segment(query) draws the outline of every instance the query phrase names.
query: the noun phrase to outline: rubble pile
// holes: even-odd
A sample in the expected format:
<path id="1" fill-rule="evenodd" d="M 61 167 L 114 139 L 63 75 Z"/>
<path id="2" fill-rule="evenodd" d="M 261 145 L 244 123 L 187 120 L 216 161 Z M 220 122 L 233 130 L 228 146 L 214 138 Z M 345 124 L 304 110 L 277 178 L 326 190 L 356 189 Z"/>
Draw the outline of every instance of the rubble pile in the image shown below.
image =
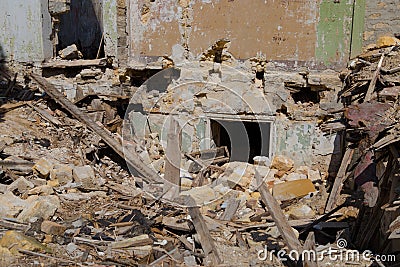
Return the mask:
<path id="1" fill-rule="evenodd" d="M 184 206 L 168 202 L 149 194 L 151 188 L 158 186 L 145 178 L 130 176 L 123 159 L 118 157 L 117 149 L 109 150 L 110 140 L 101 138 L 89 123 L 94 116 L 81 120 L 73 118 L 70 112 L 47 97 L 31 101 L 2 104 L 0 138 L 1 150 L 0 195 L 2 206 L 0 210 L 1 240 L 1 264 L 27 264 L 33 261 L 44 264 L 89 266 L 94 263 L 105 266 L 159 265 L 184 264 L 188 266 L 221 264 L 232 261 L 245 265 L 281 264 L 273 253 L 267 261 L 260 261 L 256 254 L 266 246 L 284 248 L 288 246 L 273 212 L 268 209 L 260 186 L 271 192 L 286 223 L 297 238 L 313 221 L 321 230 L 338 226 L 333 224 L 319 224 L 318 220 L 324 217 L 324 206 L 327 196 L 325 185 L 326 175 L 306 166 L 295 166 L 291 159 L 279 154 L 270 161 L 264 158 L 256 159 L 255 164 L 240 162 L 230 162 L 226 155 L 209 160 L 206 167 L 196 153 L 182 156 L 182 166 L 188 167 L 187 171 L 181 171 L 181 197 L 189 196 L 195 202 L 193 206 Z M 143 140 L 154 166 L 159 166 L 156 172 L 162 176 L 165 171 L 165 165 L 162 161 L 165 153 L 159 145 L 158 135 L 150 134 Z M 107 124 L 103 126 L 104 120 L 96 121 L 118 143 L 120 128 Z M 89 113 L 95 106 L 106 102 L 89 101 L 84 108 Z M 343 209 L 340 220 L 354 217 L 350 209 Z M 261 186 L 255 177 L 261 177 Z M 64 100 L 52 99 L 65 104 Z M 324 243 L 335 241 L 329 238 Z"/>
<path id="2" fill-rule="evenodd" d="M 400 229 L 394 221 L 399 220 L 400 211 L 399 166 L 399 152 L 400 130 L 399 126 L 400 114 L 399 110 L 400 66 L 400 52 L 399 39 L 392 37 L 382 37 L 370 49 L 351 61 L 347 70 L 343 71 L 341 75 L 344 81 L 344 86 L 340 96 L 345 107 L 342 111 L 331 116 L 340 116 L 322 125 L 323 129 L 327 131 L 342 131 L 346 141 L 346 146 L 341 165 L 333 185 L 327 205 L 328 211 L 344 201 L 346 194 L 340 195 L 342 187 L 349 193 L 355 195 L 359 193 L 363 196 L 363 205 L 359 205 L 360 211 L 352 235 L 353 241 L 360 250 L 368 248 L 378 252 L 399 252 L 395 242 L 399 237 Z"/>
<path id="3" fill-rule="evenodd" d="M 78 91 L 73 103 L 67 97 L 71 92 L 67 79 L 59 83 L 32 73 L 26 76 L 29 86 L 21 87 L 13 75 L 0 74 L 2 98 L 0 109 L 0 266 L 22 265 L 109 266 L 221 266 L 225 265 L 262 266 L 284 266 L 282 258 L 309 266 L 342 266 L 355 263 L 343 256 L 333 263 L 329 257 L 321 260 L 296 258 L 276 253 L 280 250 L 301 252 L 311 250 L 322 258 L 326 250 L 336 248 L 336 253 L 357 253 L 370 248 L 377 252 L 396 252 L 395 240 L 399 238 L 400 192 L 398 180 L 399 164 L 399 127 L 400 47 L 396 39 L 381 39 L 377 46 L 353 60 L 341 75 L 345 84 L 340 94 L 345 108 L 322 118 L 321 129 L 330 132 L 342 132 L 346 143 L 340 166 L 333 181 L 329 181 L 328 172 L 320 170 L 317 164 L 310 166 L 298 165 L 288 155 L 258 156 L 253 159 L 254 163 L 231 161 L 227 146 L 185 153 L 179 150 L 171 157 L 172 146 L 179 144 L 177 135 L 170 135 L 167 144 L 154 132 L 123 140 L 123 105 L 128 105 L 129 96 L 123 94 L 105 95 Z M 81 68 L 73 79 L 81 84 L 110 84 L 103 60 L 96 60 Z M 68 47 L 59 54 L 66 60 L 49 62 L 46 69 L 79 63 L 80 53 L 75 47 Z M 377 258 L 358 258 L 357 265 L 370 266 Z M 167 182 L 172 178 L 178 178 L 178 191 L 173 191 Z M 203 57 L 217 58 L 225 54 L 209 54 Z M 221 42 L 217 48 L 221 50 L 227 43 Z M 30 92 L 24 97 L 19 97 L 19 92 Z M 343 244 L 343 240 L 353 240 L 352 244 Z"/>

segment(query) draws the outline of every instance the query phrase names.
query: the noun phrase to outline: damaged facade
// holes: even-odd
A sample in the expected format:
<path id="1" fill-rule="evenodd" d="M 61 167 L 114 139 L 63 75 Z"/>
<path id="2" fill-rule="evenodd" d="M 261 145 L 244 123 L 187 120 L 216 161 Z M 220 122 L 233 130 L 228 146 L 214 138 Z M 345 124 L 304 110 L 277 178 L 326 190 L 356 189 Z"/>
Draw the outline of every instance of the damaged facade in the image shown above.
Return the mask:
<path id="1" fill-rule="evenodd" d="M 50 186 L 55 185 L 62 201 L 87 200 L 93 196 L 103 199 L 106 206 L 107 190 L 117 192 L 122 199 L 133 198 L 118 208 L 133 210 L 131 215 L 125 216 L 119 211 L 111 225 L 142 224 L 146 227 L 132 234 L 119 229 L 119 235 L 129 234 L 128 240 L 101 240 L 111 234 L 109 224 L 99 224 L 99 242 L 77 237 L 73 244 L 103 246 L 117 250 L 132 242 L 128 247 L 143 257 L 139 262 L 162 259 L 151 252 L 159 241 L 148 237 L 156 231 L 159 239 L 172 229 L 186 233 L 201 229 L 201 221 L 186 219 L 199 217 L 196 210 L 182 211 L 180 207 L 164 216 L 154 215 L 163 208 L 151 206 L 145 215 L 156 219 L 154 223 L 142 218 L 134 221 L 136 209 L 128 205 L 142 205 L 144 192 L 164 190 L 151 184 L 170 175 L 172 162 L 167 157 L 171 123 L 177 123 L 179 135 L 176 140 L 182 155 L 175 167 L 184 195 L 190 195 L 197 205 L 210 204 L 202 212 L 212 219 L 232 223 L 229 227 L 238 227 L 239 223 L 264 223 L 271 219 L 278 224 L 267 194 L 270 190 L 287 217 L 301 225 L 294 242 L 279 229 L 268 229 L 270 236 L 282 236 L 285 247 L 296 248 L 299 236 L 306 237 L 310 229 L 342 208 L 346 209 L 333 224 L 346 225 L 339 235 L 357 241 L 357 248 L 368 249 L 373 242 L 376 251 L 398 253 L 398 240 L 388 241 L 388 236 L 396 235 L 399 212 L 394 202 L 398 196 L 395 171 L 390 171 L 388 165 L 398 170 L 396 146 L 387 147 L 373 156 L 363 154 L 398 118 L 382 122 L 378 119 L 397 112 L 398 90 L 385 89 L 400 86 L 396 69 L 399 44 L 400 23 L 396 15 L 400 5 L 396 1 L 334 0 L 262 1 L 205 0 L 58 0 L 13 1 L 0 2 L 0 50 L 0 64 L 7 63 L 11 70 L 24 72 L 29 79 L 7 76 L 6 97 L 13 91 L 21 94 L 14 98 L 27 101 L 45 94 L 62 107 L 55 112 L 43 104 L 27 105 L 51 125 L 52 134 L 65 128 L 71 134 L 74 148 L 81 147 L 74 157 L 74 166 L 64 158 L 58 159 L 64 163 L 48 161 L 43 154 L 33 167 L 27 155 L 28 164 L 29 173 L 48 181 L 40 187 L 6 173 L 10 185 L 3 187 L 0 197 L 9 198 L 13 193 L 41 196 L 20 200 L 20 209 L 7 214 L 24 223 L 29 223 L 31 205 L 48 205 L 51 214 L 33 214 L 46 220 L 41 224 L 43 233 L 56 236 L 73 229 L 62 225 L 53 225 L 50 217 L 62 206 Z M 190 252 L 200 242 L 203 249 L 201 257 L 196 254 L 173 256 L 174 261 L 215 264 L 220 262 L 218 254 L 214 255 L 204 239 L 191 241 L 187 233 L 183 239 L 174 234 Z M 342 203 L 341 189 L 351 190 L 358 185 L 367 195 L 368 208 L 356 210 Z M 378 166 L 373 165 L 379 175 L 365 187 L 356 179 L 345 182 L 349 177 L 358 177 L 377 157 L 381 160 Z M 117 155 L 124 157 L 136 180 L 130 182 L 128 173 L 110 158 L 101 159 L 107 146 Z M 366 89 L 372 83 L 380 102 L 367 107 L 355 101 L 369 103 L 372 99 L 357 98 L 358 92 Z M 363 220 L 366 215 L 383 217 L 382 223 L 374 225 L 377 235 L 367 234 L 368 227 Z M 214 227 L 235 235 L 235 242 L 240 248 L 251 247 L 251 241 L 241 242 L 240 230 L 220 227 Z M 370 77 L 374 71 L 380 74 L 379 58 L 385 54 L 386 65 L 382 72 L 388 76 Z M 357 112 L 365 108 L 379 125 L 371 124 Z M 348 223 L 340 220 L 357 217 L 355 230 L 350 236 Z M 265 188 L 256 189 L 255 176 L 266 177 Z M 375 135 L 366 137 L 363 130 L 372 127 Z M 153 227 L 159 224 L 166 227 L 159 234 Z M 267 240 L 247 234 L 247 240 Z M 331 183 L 332 192 L 329 198 L 325 187 Z M 390 186 L 389 200 L 378 192 L 386 192 Z M 18 82 L 25 84 L 25 88 L 13 89 Z M 99 211 L 98 218 L 111 218 Z M 377 184 L 387 190 L 377 192 Z M 357 240 L 357 233 L 363 233 L 363 238 Z M 379 206 L 385 205 L 385 211 L 379 211 Z M 64 150 L 55 156 L 70 153 Z M 234 189 L 229 195 L 223 190 Z M 76 118 L 71 120 L 64 111 Z M 123 187 L 134 188 L 131 193 Z M 57 88 L 62 94 L 53 94 Z M 291 206 L 285 203 L 299 201 Z M 102 259 L 111 257 L 98 254 Z"/>

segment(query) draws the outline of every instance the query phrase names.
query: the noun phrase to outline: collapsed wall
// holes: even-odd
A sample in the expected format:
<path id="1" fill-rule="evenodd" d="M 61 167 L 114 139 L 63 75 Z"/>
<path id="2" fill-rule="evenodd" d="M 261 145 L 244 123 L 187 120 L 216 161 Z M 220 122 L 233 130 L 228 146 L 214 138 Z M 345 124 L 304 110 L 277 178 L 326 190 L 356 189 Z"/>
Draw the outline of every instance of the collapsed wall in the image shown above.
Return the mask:
<path id="1" fill-rule="evenodd" d="M 208 57 L 210 50 L 203 54 L 203 60 L 190 62 L 186 61 L 174 63 L 174 67 L 162 71 L 148 80 L 136 91 L 131 100 L 132 110 L 127 117 L 134 133 L 139 138 L 147 137 L 151 133 L 157 133 L 165 142 L 170 114 L 176 119 L 182 129 L 182 151 L 186 153 L 208 149 L 225 143 L 220 138 L 224 133 L 214 128 L 223 126 L 231 139 L 229 144 L 232 159 L 252 162 L 254 156 L 264 156 L 270 158 L 274 155 L 284 155 L 294 159 L 297 166 L 305 165 L 309 166 L 313 165 L 326 173 L 335 171 L 336 162 L 331 162 L 332 155 L 340 156 L 340 137 L 335 134 L 324 134 L 319 130 L 318 125 L 330 111 L 341 108 L 341 103 L 337 103 L 337 93 L 341 88 L 341 82 L 337 72 L 328 70 L 323 72 L 303 71 L 292 72 L 280 70 L 275 64 L 255 58 L 245 61 L 230 60 L 221 63 L 213 62 L 214 57 Z M 252 122 L 257 124 L 263 137 L 259 139 L 251 126 Z M 240 122 L 237 126 L 229 125 L 230 122 Z M 241 126 L 246 133 L 240 136 Z M 223 54 L 228 58 L 229 53 L 225 50 Z M 242 153 L 248 153 L 247 157 L 242 158 Z M 258 149 L 259 155 L 251 152 Z M 254 143 L 252 139 L 258 139 Z"/>

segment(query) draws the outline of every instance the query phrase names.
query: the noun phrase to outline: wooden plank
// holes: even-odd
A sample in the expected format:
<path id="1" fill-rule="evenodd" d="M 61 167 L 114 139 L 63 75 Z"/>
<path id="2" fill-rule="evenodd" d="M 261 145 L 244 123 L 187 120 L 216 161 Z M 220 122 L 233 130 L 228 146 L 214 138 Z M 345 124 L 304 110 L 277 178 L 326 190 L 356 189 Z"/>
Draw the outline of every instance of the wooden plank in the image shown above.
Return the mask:
<path id="1" fill-rule="evenodd" d="M 255 175 L 258 187 L 258 191 L 260 192 L 262 199 L 264 203 L 271 215 L 280 233 L 289 249 L 290 250 L 295 250 L 301 253 L 302 247 L 299 240 L 298 240 L 294 231 L 289 224 L 284 214 L 281 209 L 279 204 L 269 191 L 269 190 L 266 184 L 262 179 L 261 175 L 260 175 L 256 169 Z"/>
<path id="2" fill-rule="evenodd" d="M 375 89 L 377 79 L 380 72 L 380 70 L 382 66 L 383 60 L 386 54 L 382 53 L 380 60 L 379 60 L 377 68 L 373 75 L 373 76 L 370 83 L 367 91 L 365 97 L 364 101 L 367 102 L 371 100 L 372 98 L 373 93 Z"/>
<path id="3" fill-rule="evenodd" d="M 397 173 L 395 172 L 393 177 L 391 186 L 389 199 L 389 203 L 391 203 L 396 200 L 398 194 L 396 193 L 398 187 L 399 189 L 400 185 L 400 179 L 395 179 L 396 175 L 398 175 L 400 167 L 400 156 L 398 151 L 394 144 L 393 144 L 389 146 L 390 152 L 392 154 L 394 161 L 394 166 L 395 170 L 398 170 Z"/>
<path id="4" fill-rule="evenodd" d="M 27 105 L 33 109 L 37 112 L 38 112 L 41 117 L 48 121 L 56 126 L 59 126 L 63 124 L 56 118 L 50 114 L 46 111 L 40 108 L 35 106 L 30 103 L 27 103 Z"/>
<path id="5" fill-rule="evenodd" d="M 101 59 L 97 59 L 87 60 L 83 59 L 77 60 L 59 60 L 51 62 L 47 62 L 42 64 L 42 68 L 62 68 L 75 67 L 79 67 L 104 66 L 107 64 L 107 59 L 103 58 Z"/>
<path id="6" fill-rule="evenodd" d="M 49 82 L 40 76 L 36 74 L 31 74 L 31 76 L 41 87 L 46 93 L 63 107 L 67 110 L 77 119 L 84 124 L 96 134 L 103 139 L 103 141 L 109 145 L 116 153 L 126 160 L 127 164 L 134 168 L 142 177 L 144 181 L 151 182 L 161 182 L 162 180 L 160 176 L 152 169 L 143 163 L 140 156 L 134 151 L 130 150 L 124 150 L 122 146 L 112 135 L 89 118 L 87 115 L 71 102 Z"/>
<path id="7" fill-rule="evenodd" d="M 330 195 L 325 209 L 325 213 L 329 212 L 337 206 L 337 200 L 342 188 L 344 182 L 346 177 L 346 172 L 347 168 L 351 161 L 354 151 L 354 149 L 348 147 L 344 155 L 333 186 Z"/>
<path id="8" fill-rule="evenodd" d="M 239 207 L 240 201 L 239 199 L 232 198 L 227 200 L 227 206 L 224 213 L 222 215 L 220 219 L 220 220 L 227 221 L 231 221 L 233 218 L 236 212 Z"/>
<path id="9" fill-rule="evenodd" d="M 200 211 L 199 207 L 195 206 L 195 202 L 192 197 L 188 196 L 185 203 L 189 206 L 188 210 L 194 225 L 196 232 L 199 236 L 200 243 L 203 249 L 205 257 L 205 265 L 214 266 L 219 265 L 217 264 L 223 263 L 219 256 L 218 252 L 215 246 L 214 241 L 211 236 L 204 219 Z"/>
<path id="10" fill-rule="evenodd" d="M 180 170 L 181 154 L 180 147 L 181 133 L 179 125 L 177 121 L 172 117 L 170 117 L 170 123 L 167 136 L 167 145 L 165 157 L 165 172 L 164 177 L 167 183 L 164 188 L 165 198 L 170 199 L 174 199 L 179 196 L 180 188 Z"/>

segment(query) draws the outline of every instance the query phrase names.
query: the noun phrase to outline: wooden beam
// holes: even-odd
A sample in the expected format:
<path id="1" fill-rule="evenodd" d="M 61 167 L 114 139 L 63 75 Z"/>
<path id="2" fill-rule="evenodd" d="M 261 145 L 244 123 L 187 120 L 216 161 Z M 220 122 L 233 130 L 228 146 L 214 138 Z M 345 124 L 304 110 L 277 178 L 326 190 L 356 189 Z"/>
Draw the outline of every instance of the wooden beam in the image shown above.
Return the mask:
<path id="1" fill-rule="evenodd" d="M 180 173 L 181 153 L 180 149 L 181 137 L 181 133 L 179 125 L 177 121 L 171 116 L 167 137 L 167 144 L 165 162 L 165 173 L 164 177 L 167 183 L 164 188 L 165 198 L 172 200 L 179 196 L 180 188 Z"/>
<path id="2" fill-rule="evenodd" d="M 348 147 L 344 155 L 339 169 L 335 180 L 328 200 L 327 204 L 325 208 L 325 212 L 328 213 L 337 206 L 338 195 L 339 196 L 344 182 L 347 176 L 346 177 L 346 172 L 349 164 L 350 164 L 354 151 L 354 149 Z"/>
<path id="3" fill-rule="evenodd" d="M 377 79 L 380 73 L 380 72 L 385 54 L 383 52 L 379 61 L 377 68 L 373 75 L 373 76 L 370 83 L 367 91 L 365 97 L 364 101 L 367 102 L 371 100 L 372 98 L 373 93 L 375 88 Z"/>
<path id="4" fill-rule="evenodd" d="M 130 150 L 124 150 L 122 146 L 110 133 L 106 131 L 104 127 L 101 127 L 87 116 L 88 115 L 81 110 L 70 101 L 59 91 L 50 83 L 42 77 L 36 74 L 31 74 L 31 76 L 41 87 L 47 94 L 64 108 L 70 112 L 74 117 L 84 124 L 102 139 L 106 143 L 119 155 L 126 160 L 127 164 L 136 170 L 142 177 L 144 181 L 151 182 L 161 182 L 162 180 L 160 176 L 152 169 L 143 163 L 140 156 L 134 151 Z"/>
<path id="5" fill-rule="evenodd" d="M 240 200 L 233 197 L 227 200 L 227 205 L 224 212 L 221 217 L 220 220 L 227 221 L 231 221 L 235 215 L 237 210 L 238 209 L 240 204 Z"/>
<path id="6" fill-rule="evenodd" d="M 87 60 L 83 59 L 77 60 L 60 60 L 49 62 L 44 63 L 42 64 L 42 68 L 58 68 L 79 67 L 86 67 L 97 66 L 99 67 L 106 66 L 107 62 L 107 59 L 103 58 L 101 59 L 97 59 Z"/>
<path id="7" fill-rule="evenodd" d="M 302 252 L 302 247 L 294 231 L 287 220 L 277 201 L 272 195 L 269 190 L 266 184 L 262 179 L 261 175 L 260 175 L 256 169 L 255 175 L 258 187 L 258 191 L 260 192 L 262 199 L 277 227 L 286 244 L 290 250 L 295 250 L 300 253 Z"/>
<path id="8" fill-rule="evenodd" d="M 205 257 L 205 265 L 212 266 L 216 266 L 222 263 L 222 261 L 219 256 L 218 252 L 215 246 L 214 241 L 211 236 L 209 230 L 203 217 L 201 214 L 199 207 L 195 205 L 195 201 L 192 197 L 188 196 L 185 203 L 189 206 L 188 210 L 194 225 L 196 232 L 199 237 L 200 243 L 203 249 Z"/>

